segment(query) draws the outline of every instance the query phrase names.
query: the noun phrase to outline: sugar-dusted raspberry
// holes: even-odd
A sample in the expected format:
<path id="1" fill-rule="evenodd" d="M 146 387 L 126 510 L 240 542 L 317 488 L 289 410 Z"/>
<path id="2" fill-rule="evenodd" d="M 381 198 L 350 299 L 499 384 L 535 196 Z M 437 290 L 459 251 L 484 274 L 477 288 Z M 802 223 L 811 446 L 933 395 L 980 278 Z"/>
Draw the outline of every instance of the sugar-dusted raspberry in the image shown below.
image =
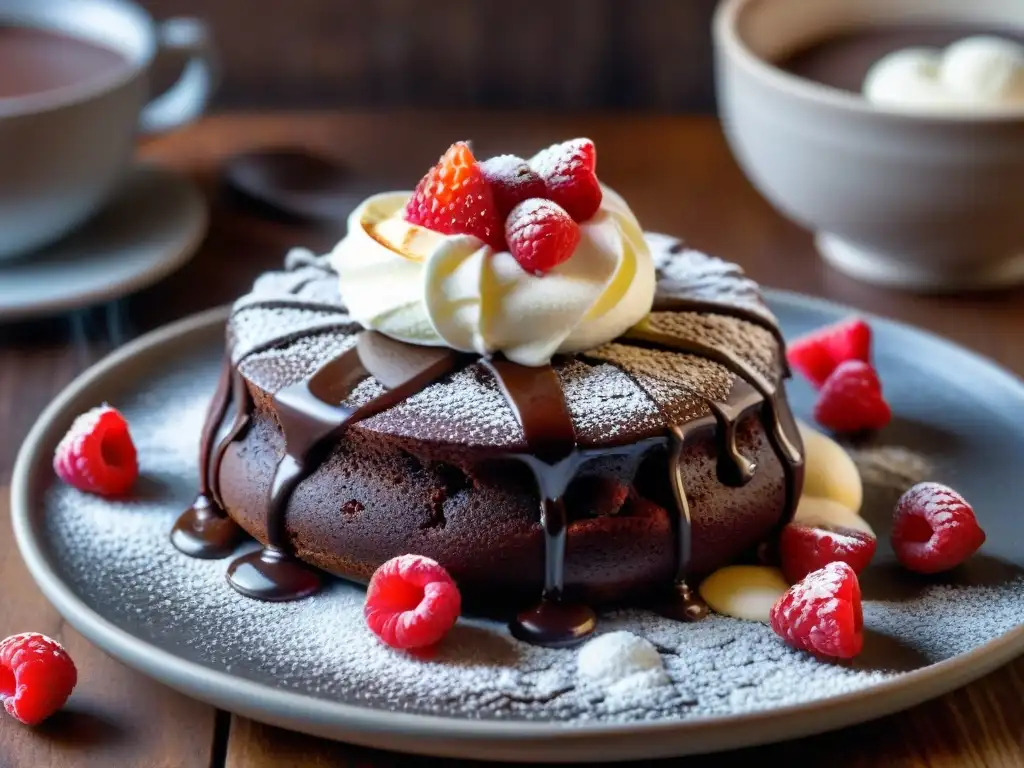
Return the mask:
<path id="1" fill-rule="evenodd" d="M 972 508 L 960 494 L 945 485 L 933 482 L 924 482 L 911 487 L 899 500 L 895 510 L 891 535 L 892 546 L 900 563 L 909 570 L 927 574 L 947 571 L 964 562 L 974 554 L 986 540 L 986 535 L 979 525 Z"/>
<path id="2" fill-rule="evenodd" d="M 524 270 L 538 275 L 542 275 L 570 258 L 579 243 L 581 235 L 579 227 L 566 211 L 550 200 L 531 198 L 517 205 L 508 216 L 505 227 L 505 237 L 509 250 Z"/>
<path id="3" fill-rule="evenodd" d="M 890 407 L 883 397 L 880 381 L 876 372 L 869 364 L 855 359 L 840 364 L 823 384 L 814 407 L 814 416 L 817 422 L 836 433 L 852 433 L 881 429 L 890 423 L 892 416 Z"/>
<path id="4" fill-rule="evenodd" d="M 529 165 L 526 160 L 515 155 L 505 154 L 488 159 L 479 163 L 481 171 L 492 192 L 499 219 L 503 222 L 517 204 L 527 199 L 536 197 L 541 198 L 546 197 L 547 191 L 543 179 Z"/>
<path id="5" fill-rule="evenodd" d="M 50 638 L 38 633 L 26 633 L 12 636 L 0 641 L 0 700 L 8 714 L 28 725 L 37 725 L 63 707 L 77 683 L 77 670 L 72 660 L 60 644 Z"/>
<path id="6" fill-rule="evenodd" d="M 455 142 L 419 183 L 407 204 L 405 214 L 405 220 L 443 234 L 472 234 L 496 249 L 504 249 L 502 220 L 498 215 L 492 192 L 468 145 L 463 142 Z"/>
<path id="7" fill-rule="evenodd" d="M 396 649 L 421 649 L 436 644 L 453 627 L 461 612 L 461 595 L 454 581 L 443 567 L 431 559 L 419 555 L 407 554 L 389 560 L 380 566 L 373 575 L 368 587 L 364 608 L 364 615 L 370 629 L 386 644 Z"/>
<path id="8" fill-rule="evenodd" d="M 530 165 L 543 179 L 547 189 L 547 197 L 566 210 L 576 222 L 583 222 L 591 218 L 599 209 L 603 194 L 596 172 L 596 149 L 591 139 L 579 138 L 548 147 L 535 155 L 529 161 Z"/>
<path id="9" fill-rule="evenodd" d="M 105 496 L 119 496 L 129 492 L 139 473 L 136 450 L 126 420 L 117 410 L 107 405 L 103 405 L 78 416 L 55 450 L 53 465 L 56 474 L 65 482 L 80 490 Z"/>
<path id="10" fill-rule="evenodd" d="M 815 387 L 821 387 L 825 381 L 841 363 L 851 360 L 858 360 L 865 363 L 871 363 L 872 331 L 865 321 L 855 317 L 814 331 L 790 342 L 787 347 L 787 358 L 791 366 L 802 373 Z"/>
<path id="11" fill-rule="evenodd" d="M 866 568 L 875 554 L 877 543 L 876 538 L 863 531 L 835 526 L 811 526 L 792 522 L 784 528 L 779 539 L 779 555 L 782 571 L 790 583 L 798 582 L 811 572 L 819 569 L 832 562 L 841 561 L 847 563 L 858 574 Z"/>
<path id="12" fill-rule="evenodd" d="M 863 645 L 863 618 L 859 582 L 853 569 L 846 562 L 833 562 L 816 571 L 811 572 L 779 598 L 770 611 L 770 624 L 773 630 L 791 646 L 825 657 L 838 658 L 853 658 L 861 652 Z"/>

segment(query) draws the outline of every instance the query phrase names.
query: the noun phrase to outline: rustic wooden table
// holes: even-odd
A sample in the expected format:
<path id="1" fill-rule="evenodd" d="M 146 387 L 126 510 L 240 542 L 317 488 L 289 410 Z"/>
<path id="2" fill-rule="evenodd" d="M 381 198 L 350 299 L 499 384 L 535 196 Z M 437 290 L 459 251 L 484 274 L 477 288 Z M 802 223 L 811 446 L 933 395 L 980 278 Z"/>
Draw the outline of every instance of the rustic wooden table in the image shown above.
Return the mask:
<path id="1" fill-rule="evenodd" d="M 382 175 L 402 173 L 412 184 L 454 138 L 472 138 L 481 155 L 510 150 L 526 154 L 545 143 L 571 136 L 590 135 L 599 146 L 601 178 L 625 196 L 646 228 L 680 234 L 694 246 L 738 261 L 761 283 L 825 297 L 922 326 L 987 355 L 1024 375 L 1024 350 L 1016 336 L 1024 327 L 1024 289 L 982 296 L 916 297 L 867 287 L 836 274 L 817 260 L 809 234 L 779 217 L 751 187 L 733 161 L 716 122 L 708 118 L 605 116 L 562 117 L 486 114 L 418 113 L 221 115 L 141 147 L 141 156 L 199 178 L 210 200 L 213 222 L 204 246 L 190 266 L 124 303 L 129 333 L 139 333 L 202 309 L 231 301 L 246 290 L 258 273 L 278 265 L 290 245 L 324 249 L 337 240 L 340 229 L 291 223 L 234 198 L 220 184 L 221 162 L 236 152 L 272 144 L 300 144 L 334 155 L 356 168 Z M 112 661 L 65 624 L 33 585 L 11 538 L 6 487 L 0 488 L 0 637 L 20 631 L 42 631 L 63 640 L 81 669 L 79 686 L 66 710 L 35 731 L 0 716 L 0 768 L 53 766 L 167 768 L 287 766 L 434 765 L 440 762 L 366 750 L 294 734 L 229 715 L 183 697 Z M 974 684 L 910 711 L 846 730 L 769 747 L 677 761 L 688 766 L 730 765 L 770 757 L 789 765 L 874 766 L 1024 766 L 1024 658 Z M 113 345 L 98 310 L 78 317 L 0 328 L 0 486 L 6 486 L 19 444 L 48 400 L 85 367 L 105 354 Z"/>

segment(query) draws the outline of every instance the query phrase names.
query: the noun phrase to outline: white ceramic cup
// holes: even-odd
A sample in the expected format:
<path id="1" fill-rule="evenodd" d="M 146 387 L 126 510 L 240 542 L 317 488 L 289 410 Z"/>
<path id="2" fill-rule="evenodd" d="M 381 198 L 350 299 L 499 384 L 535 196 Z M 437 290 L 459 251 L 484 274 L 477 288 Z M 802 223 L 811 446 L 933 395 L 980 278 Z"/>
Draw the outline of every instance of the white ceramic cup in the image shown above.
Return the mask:
<path id="1" fill-rule="evenodd" d="M 201 115 L 217 82 L 213 53 L 206 27 L 197 19 L 175 18 L 156 24 L 142 8 L 126 0 L 1 0 L 0 25 L 29 26 L 64 34 L 116 50 L 129 62 L 107 76 L 66 87 L 22 96 L 0 98 L 0 260 L 30 254 L 65 236 L 97 212 L 108 201 L 132 165 L 137 132 L 152 133 L 173 129 Z M 157 53 L 185 58 L 185 69 L 176 84 L 148 104 L 148 71 Z"/>
<path id="2" fill-rule="evenodd" d="M 771 63 L 808 44 L 854 26 L 925 22 L 950 22 L 1024 29 L 1024 0 L 725 0 L 717 9 L 714 24 L 717 95 L 724 131 L 737 161 L 756 188 L 785 216 L 814 231 L 821 256 L 838 270 L 868 282 L 918 291 L 951 291 L 1002 286 L 1024 281 L 1024 111 L 1019 108 L 976 113 L 907 113 L 876 106 L 857 93 L 846 92 L 789 74 Z"/>

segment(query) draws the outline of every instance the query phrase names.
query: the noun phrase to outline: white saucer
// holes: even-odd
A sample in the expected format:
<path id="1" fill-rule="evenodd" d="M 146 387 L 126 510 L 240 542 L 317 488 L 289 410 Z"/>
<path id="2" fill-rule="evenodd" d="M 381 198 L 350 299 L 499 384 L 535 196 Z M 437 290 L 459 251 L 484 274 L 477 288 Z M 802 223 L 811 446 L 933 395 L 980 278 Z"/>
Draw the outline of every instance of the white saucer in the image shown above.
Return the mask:
<path id="1" fill-rule="evenodd" d="M 123 188 L 107 207 L 81 229 L 48 248 L 13 261 L 0 263 L 0 323 L 24 320 L 71 311 L 115 300 L 157 282 L 184 265 L 194 253 L 205 235 L 208 223 L 207 206 L 199 190 L 189 181 L 158 167 L 141 165 L 133 169 Z"/>

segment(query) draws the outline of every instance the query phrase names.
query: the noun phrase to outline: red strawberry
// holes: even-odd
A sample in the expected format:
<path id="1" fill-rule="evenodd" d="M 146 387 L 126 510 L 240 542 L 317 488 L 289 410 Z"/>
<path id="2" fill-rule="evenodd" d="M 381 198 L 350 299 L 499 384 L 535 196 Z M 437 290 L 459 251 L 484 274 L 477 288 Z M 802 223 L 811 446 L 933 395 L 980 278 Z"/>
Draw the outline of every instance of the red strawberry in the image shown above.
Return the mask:
<path id="1" fill-rule="evenodd" d="M 770 624 L 773 630 L 791 646 L 829 658 L 853 658 L 861 652 L 863 645 L 863 618 L 859 583 L 855 571 L 846 562 L 833 562 L 816 571 L 811 572 L 779 598 L 770 611 Z"/>
<path id="2" fill-rule="evenodd" d="M 850 360 L 857 360 L 867 363 L 871 363 L 871 349 L 872 335 L 870 327 L 860 318 L 852 318 L 820 329 L 795 340 L 787 346 L 787 359 L 793 368 L 802 372 L 815 387 L 821 387 L 839 364 Z"/>
<path id="3" fill-rule="evenodd" d="M 482 175 L 490 187 L 493 195 L 499 219 L 503 221 L 517 204 L 527 199 L 536 197 L 543 198 L 548 194 L 543 179 L 528 164 L 525 160 L 514 155 L 507 154 L 491 158 L 479 164 Z"/>
<path id="4" fill-rule="evenodd" d="M 798 582 L 809 573 L 819 569 L 832 562 L 842 561 L 848 564 L 858 574 L 868 565 L 874 555 L 877 543 L 874 537 L 862 531 L 840 527 L 829 528 L 791 523 L 782 530 L 779 541 L 779 555 L 783 572 L 787 580 L 793 583 Z"/>
<path id="5" fill-rule="evenodd" d="M 504 249 L 502 226 L 492 193 L 468 145 L 463 142 L 455 142 L 434 167 L 423 177 L 406 206 L 405 218 L 409 222 L 443 234 L 466 234 L 475 236 L 497 249 Z"/>
<path id="6" fill-rule="evenodd" d="M 566 211 L 550 200 L 532 198 L 517 205 L 508 216 L 505 226 L 505 237 L 509 250 L 524 270 L 541 276 L 572 256 L 580 240 L 580 228 Z"/>
<path id="7" fill-rule="evenodd" d="M 369 628 L 387 645 L 400 649 L 422 649 L 433 645 L 442 639 L 455 623 L 461 611 L 461 595 L 454 581 L 443 567 L 431 559 L 417 555 L 409 554 L 391 559 L 380 566 L 373 575 L 367 590 L 364 613 Z"/>
<path id="8" fill-rule="evenodd" d="M 105 405 L 93 409 L 77 417 L 55 450 L 53 465 L 56 474 L 65 482 L 80 490 L 106 496 L 119 496 L 128 492 L 138 476 L 137 453 L 124 417 L 115 409 Z"/>
<path id="9" fill-rule="evenodd" d="M 591 218 L 600 206 L 603 195 L 596 173 L 596 148 L 590 139 L 580 138 L 550 146 L 536 154 L 530 161 L 530 165 L 544 180 L 547 190 L 547 197 L 565 209 L 576 222 L 583 222 Z"/>
<path id="10" fill-rule="evenodd" d="M 972 508 L 962 496 L 949 487 L 932 482 L 914 485 L 899 500 L 895 510 L 891 535 L 892 546 L 900 563 L 909 570 L 920 573 L 931 574 L 952 569 L 972 556 L 986 540 L 986 535 L 979 525 Z"/>
<path id="11" fill-rule="evenodd" d="M 0 642 L 0 700 L 8 714 L 27 725 L 37 725 L 59 710 L 64 705 L 77 683 L 77 670 L 72 660 L 60 644 L 48 637 L 37 633 L 26 633 L 9 637 Z"/>
<path id="12" fill-rule="evenodd" d="M 814 417 L 819 423 L 837 433 L 848 433 L 881 429 L 891 421 L 892 414 L 889 406 L 882 396 L 881 385 L 877 374 L 869 364 L 858 360 L 851 360 L 842 363 L 835 369 L 822 386 L 814 410 Z"/>

